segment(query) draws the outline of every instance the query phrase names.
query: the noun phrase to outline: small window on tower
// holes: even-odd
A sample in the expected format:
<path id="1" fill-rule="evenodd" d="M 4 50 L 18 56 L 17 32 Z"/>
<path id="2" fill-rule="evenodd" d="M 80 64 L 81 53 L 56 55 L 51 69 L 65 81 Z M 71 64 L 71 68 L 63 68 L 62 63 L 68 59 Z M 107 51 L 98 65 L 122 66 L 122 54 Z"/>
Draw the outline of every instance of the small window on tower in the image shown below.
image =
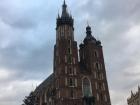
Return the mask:
<path id="1" fill-rule="evenodd" d="M 76 75 L 77 74 L 76 67 L 74 67 L 74 75 Z"/>
<path id="2" fill-rule="evenodd" d="M 71 45 L 71 40 L 68 40 L 68 44 Z"/>
<path id="3" fill-rule="evenodd" d="M 67 66 L 65 66 L 65 74 L 67 74 Z"/>
<path id="4" fill-rule="evenodd" d="M 72 54 L 71 48 L 68 48 L 68 54 Z"/>
<path id="5" fill-rule="evenodd" d="M 104 95 L 105 102 L 107 102 L 107 97 L 108 96 Z"/>
<path id="6" fill-rule="evenodd" d="M 97 101 L 99 101 L 99 94 L 97 92 Z"/>
<path id="7" fill-rule="evenodd" d="M 69 69 L 69 75 L 73 75 L 73 71 L 71 67 Z"/>
<path id="8" fill-rule="evenodd" d="M 68 63 L 71 64 L 72 64 L 72 59 L 71 55 L 68 55 Z"/>
<path id="9" fill-rule="evenodd" d="M 74 65 L 76 62 L 74 57 L 73 60 Z"/>
<path id="10" fill-rule="evenodd" d="M 99 63 L 95 63 L 95 68 L 97 69 L 101 68 L 99 66 Z"/>
<path id="11" fill-rule="evenodd" d="M 67 56 L 65 54 L 65 63 L 67 63 Z"/>
<path id="12" fill-rule="evenodd" d="M 74 97 L 74 93 L 72 89 L 71 89 L 70 93 L 70 97 L 73 98 Z"/>
<path id="13" fill-rule="evenodd" d="M 75 79 L 73 78 L 69 78 L 68 80 L 68 84 L 70 87 L 74 87 L 75 85 Z"/>
<path id="14" fill-rule="evenodd" d="M 98 51 L 94 51 L 94 55 L 95 57 L 99 57 Z"/>

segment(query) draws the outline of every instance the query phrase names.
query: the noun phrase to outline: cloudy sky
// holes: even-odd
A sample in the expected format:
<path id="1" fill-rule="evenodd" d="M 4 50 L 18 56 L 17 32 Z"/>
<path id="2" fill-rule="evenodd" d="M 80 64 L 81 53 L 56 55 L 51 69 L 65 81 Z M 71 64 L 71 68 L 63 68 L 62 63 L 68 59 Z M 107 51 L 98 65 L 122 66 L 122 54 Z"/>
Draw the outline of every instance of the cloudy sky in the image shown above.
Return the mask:
<path id="1" fill-rule="evenodd" d="M 55 43 L 55 33 L 56 17 L 59 11 L 61 13 L 61 6 L 64 0 L 0 0 L 0 105 L 21 105 L 24 97 L 48 76 L 52 71 L 53 63 L 53 47 Z M 96 38 L 101 40 L 103 45 L 105 61 L 110 92 L 111 97 L 112 105 L 127 105 L 127 99 L 130 95 L 131 88 L 135 92 L 140 81 L 140 0 L 76 0 L 67 0 L 68 7 L 73 16 L 75 20 L 75 38 L 80 44 L 85 36 L 85 28 L 88 20 L 92 28 L 93 34 Z"/>

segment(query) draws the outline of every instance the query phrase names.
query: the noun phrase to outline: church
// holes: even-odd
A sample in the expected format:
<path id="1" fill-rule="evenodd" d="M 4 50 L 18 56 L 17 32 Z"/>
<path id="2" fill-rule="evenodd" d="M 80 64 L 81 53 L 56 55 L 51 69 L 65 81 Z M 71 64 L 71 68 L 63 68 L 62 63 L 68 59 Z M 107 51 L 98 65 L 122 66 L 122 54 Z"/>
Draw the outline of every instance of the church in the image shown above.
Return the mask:
<path id="1" fill-rule="evenodd" d="M 95 38 L 92 34 L 91 27 L 88 25 L 85 30 L 86 30 L 86 34 L 84 40 L 83 38 L 83 43 L 80 44 L 78 50 L 77 43 L 74 38 L 74 20 L 72 16 L 68 13 L 67 8 L 65 1 L 64 2 L 62 6 L 62 14 L 57 16 L 56 25 L 56 43 L 54 46 L 53 72 L 50 76 L 35 89 L 34 92 L 36 102 L 35 105 L 111 105 L 109 90 L 107 80 L 103 54 L 101 42 Z"/>

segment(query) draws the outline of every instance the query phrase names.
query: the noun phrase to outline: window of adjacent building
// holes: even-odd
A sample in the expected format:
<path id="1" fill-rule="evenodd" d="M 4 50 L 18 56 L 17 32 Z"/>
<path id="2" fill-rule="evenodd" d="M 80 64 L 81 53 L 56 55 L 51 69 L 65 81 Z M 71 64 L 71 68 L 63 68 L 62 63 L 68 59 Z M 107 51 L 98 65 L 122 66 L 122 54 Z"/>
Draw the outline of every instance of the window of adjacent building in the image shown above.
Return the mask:
<path id="1" fill-rule="evenodd" d="M 91 87 L 90 82 L 87 78 L 84 78 L 83 81 L 83 95 L 87 97 L 92 96 L 92 94 L 91 89 L 92 91 Z"/>

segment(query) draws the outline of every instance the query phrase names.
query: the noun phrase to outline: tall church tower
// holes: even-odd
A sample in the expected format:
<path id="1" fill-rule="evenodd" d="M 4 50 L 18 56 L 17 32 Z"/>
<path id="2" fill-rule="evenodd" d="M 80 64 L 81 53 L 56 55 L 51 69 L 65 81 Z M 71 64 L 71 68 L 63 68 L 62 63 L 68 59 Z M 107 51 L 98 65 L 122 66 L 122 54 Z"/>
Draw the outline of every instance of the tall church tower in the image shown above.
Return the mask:
<path id="1" fill-rule="evenodd" d="M 62 7 L 62 12 L 61 16 L 58 15 L 57 19 L 56 36 L 56 44 L 54 48 L 54 70 L 56 90 L 57 91 L 56 93 L 57 99 L 56 101 L 57 105 L 67 105 L 67 104 L 71 105 L 74 103 L 70 103 L 74 100 L 72 100 L 75 96 L 78 89 L 77 86 L 78 62 L 77 44 L 77 43 L 74 39 L 74 29 L 73 25 L 74 21 L 72 17 L 68 12 L 67 10 L 67 6 L 64 0 L 64 3 Z"/>

